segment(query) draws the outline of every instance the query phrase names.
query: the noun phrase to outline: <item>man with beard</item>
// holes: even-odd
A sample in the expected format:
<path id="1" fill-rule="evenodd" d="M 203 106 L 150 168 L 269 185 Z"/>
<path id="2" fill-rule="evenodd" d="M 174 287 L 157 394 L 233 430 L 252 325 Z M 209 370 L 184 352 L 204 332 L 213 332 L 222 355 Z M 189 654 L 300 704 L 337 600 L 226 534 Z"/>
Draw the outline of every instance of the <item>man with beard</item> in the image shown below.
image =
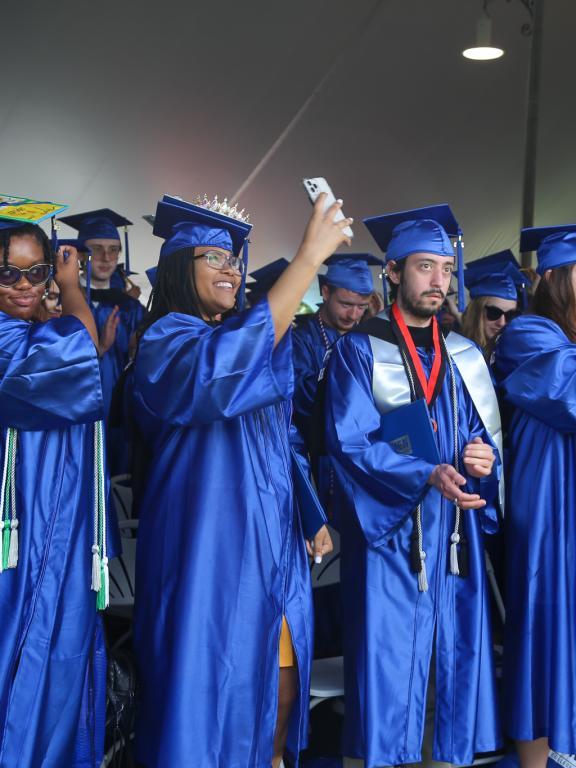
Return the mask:
<path id="1" fill-rule="evenodd" d="M 489 603 L 482 538 L 497 528 L 498 478 L 502 470 L 496 449 L 500 444 L 500 419 L 488 369 L 480 352 L 471 342 L 452 332 L 444 339 L 435 317 L 447 295 L 455 263 L 453 247 L 446 230 L 454 235 L 459 229 L 448 206 L 438 206 L 365 220 L 368 228 L 387 257 L 387 273 L 393 306 L 335 343 L 329 366 L 326 395 L 328 452 L 335 470 L 340 524 L 346 700 L 344 755 L 364 759 L 367 767 L 420 762 L 427 712 L 434 708 L 433 759 L 458 764 L 471 764 L 475 753 L 493 750 L 500 746 L 492 656 Z M 400 423 L 404 445 L 380 437 L 392 417 Z M 435 448 L 433 458 L 423 453 L 420 440 L 427 436 Z"/>

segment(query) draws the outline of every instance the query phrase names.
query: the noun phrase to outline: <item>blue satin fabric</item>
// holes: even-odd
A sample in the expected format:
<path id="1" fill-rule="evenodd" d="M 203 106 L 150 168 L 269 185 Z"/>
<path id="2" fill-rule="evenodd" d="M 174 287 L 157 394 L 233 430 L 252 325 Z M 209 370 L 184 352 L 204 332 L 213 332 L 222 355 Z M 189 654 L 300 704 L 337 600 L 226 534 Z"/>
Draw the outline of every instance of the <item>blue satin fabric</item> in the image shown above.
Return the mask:
<path id="1" fill-rule="evenodd" d="M 293 331 L 293 360 L 295 381 L 293 403 L 295 420 L 302 434 L 307 436 L 310 426 L 310 422 L 318 385 L 318 377 L 324 365 L 324 359 L 327 351 L 325 345 L 323 336 L 317 319 L 314 317 Z M 330 492 L 330 465 L 327 457 L 322 456 L 319 460 L 318 495 L 333 525 Z M 336 330 L 325 326 L 326 335 L 330 344 L 334 344 L 340 335 Z"/>
<path id="2" fill-rule="evenodd" d="M 124 301 L 120 304 L 118 313 L 119 321 L 117 328 L 115 341 L 111 348 L 99 359 L 104 401 L 104 411 L 106 420 L 109 414 L 113 390 L 129 360 L 130 339 L 142 322 L 146 314 L 145 308 L 136 300 L 124 294 Z M 109 427 L 107 444 L 108 456 L 108 462 L 112 476 L 125 473 L 130 471 L 129 460 L 129 448 L 124 430 L 117 428 L 113 429 Z M 97 327 L 99 335 L 115 305 L 115 301 L 111 300 L 97 303 L 91 302 L 90 305 Z"/>
<path id="3" fill-rule="evenodd" d="M 480 492 L 489 503 L 482 512 L 465 512 L 470 565 L 467 579 L 449 574 L 449 538 L 454 526 L 454 506 L 426 483 L 433 467 L 419 458 L 397 454 L 389 445 L 371 436 L 380 427 L 380 416 L 372 395 L 373 356 L 368 336 L 351 333 L 336 343 L 331 357 L 327 387 L 327 437 L 339 484 L 334 497 L 340 501 L 341 551 L 346 699 L 344 754 L 366 759 L 366 768 L 420 761 L 427 687 L 433 648 L 436 652 L 436 718 L 433 752 L 435 760 L 464 764 L 472 762 L 474 753 L 495 749 L 500 743 L 492 653 L 489 600 L 484 561 L 484 532 L 493 532 L 497 526 L 496 500 L 499 462 L 490 478 L 480 481 L 469 478 L 467 486 L 471 492 Z M 416 574 L 410 571 L 410 538 L 413 528 L 411 514 L 421 499 L 429 592 L 419 592 Z M 442 462 L 453 462 L 450 375 L 447 371 L 444 386 L 431 412 L 439 426 L 437 434 Z M 461 448 L 477 435 L 491 443 L 456 369 Z M 427 373 L 431 369 L 433 354 L 417 349 Z"/>
<path id="4" fill-rule="evenodd" d="M 0 573 L 0 767 L 74 766 L 75 745 L 88 662 L 92 651 L 96 616 L 96 596 L 90 589 L 91 574 L 93 457 L 91 423 L 102 417 L 102 398 L 96 350 L 88 332 L 76 318 L 68 317 L 32 325 L 0 313 L 0 453 L 4 452 L 5 428 L 10 425 L 19 429 L 16 472 L 17 508 L 19 523 L 19 560 L 17 568 Z"/>
<path id="5" fill-rule="evenodd" d="M 267 301 L 215 327 L 188 315 L 170 314 L 153 324 L 142 337 L 134 371 L 134 410 L 137 423 L 154 456 L 140 513 L 134 640 L 142 683 L 142 705 L 137 731 L 137 757 L 148 768 L 163 768 L 168 765 L 210 768 L 270 768 L 278 696 L 278 647 L 282 614 L 287 616 L 298 661 L 300 692 L 292 714 L 288 746 L 296 756 L 306 741 L 312 633 L 310 578 L 300 521 L 294 516 L 288 435 L 293 379 L 289 334 L 274 350 L 274 329 Z"/>
<path id="6" fill-rule="evenodd" d="M 507 479 L 506 553 L 507 601 L 505 652 L 505 727 L 511 737 L 526 740 L 547 736 L 552 749 L 569 754 L 576 752 L 576 503 L 576 347 L 553 320 L 527 315 L 514 320 L 505 330 L 497 345 L 494 369 L 505 403 L 512 409 L 508 428 L 509 456 Z"/>

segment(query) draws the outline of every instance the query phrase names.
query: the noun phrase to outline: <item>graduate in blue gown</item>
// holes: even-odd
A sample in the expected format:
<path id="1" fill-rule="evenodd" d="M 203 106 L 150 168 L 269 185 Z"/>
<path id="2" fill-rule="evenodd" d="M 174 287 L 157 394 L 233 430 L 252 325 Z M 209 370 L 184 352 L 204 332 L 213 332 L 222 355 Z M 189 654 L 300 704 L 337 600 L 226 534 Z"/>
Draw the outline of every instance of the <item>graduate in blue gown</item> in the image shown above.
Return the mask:
<path id="1" fill-rule="evenodd" d="M 523 768 L 545 766 L 549 748 L 574 755 L 576 749 L 576 570 L 573 559 L 576 548 L 576 303 L 575 277 L 576 251 L 576 225 L 523 230 L 520 250 L 534 250 L 539 244 L 537 273 L 541 275 L 530 313 L 516 319 L 504 330 L 496 348 L 494 370 L 508 414 L 509 457 L 507 480 L 506 558 L 507 592 L 505 652 L 505 725 L 508 735 L 516 739 Z"/>
<path id="2" fill-rule="evenodd" d="M 79 287 L 77 254 L 60 250 L 56 259 L 44 232 L 35 225 L 18 226 L 4 220 L 0 230 L 0 448 L 2 474 L 0 478 L 0 617 L 0 766 L 26 768 L 99 765 L 102 757 L 104 711 L 96 712 L 88 693 L 94 690 L 93 661 L 97 649 L 97 596 L 90 586 L 99 591 L 98 605 L 106 606 L 107 551 L 105 545 L 104 467 L 101 449 L 103 404 L 96 348 L 97 336 L 94 321 Z M 42 323 L 31 323 L 55 267 L 62 302 L 62 317 Z"/>
<path id="3" fill-rule="evenodd" d="M 247 311 L 235 312 L 245 266 L 239 254 L 251 226 L 226 214 L 166 197 L 158 206 L 154 232 L 166 238 L 155 277 L 149 324 L 140 339 L 134 367 L 133 394 L 135 421 L 152 454 L 140 510 L 134 640 L 142 686 L 142 700 L 137 730 L 137 759 L 148 768 L 169 766 L 213 768 L 269 768 L 280 764 L 285 741 L 295 760 L 306 739 L 312 636 L 311 586 L 302 527 L 294 509 L 288 436 L 293 388 L 290 329 L 292 317 L 320 265 L 345 239 L 341 223 L 332 222 L 338 203 L 323 214 L 320 200 L 308 225 L 301 248 L 267 296 Z M 325 526 L 315 538 L 315 551 L 327 549 Z"/>
<path id="4" fill-rule="evenodd" d="M 494 443 L 499 441 L 500 423 L 496 400 L 485 361 L 472 343 L 457 334 L 441 335 L 435 316 L 447 294 L 454 265 L 454 250 L 445 229 L 456 235 L 457 226 L 447 205 L 432 210 L 422 209 L 367 220 L 368 227 L 387 256 L 387 271 L 393 302 L 392 307 L 340 339 L 333 348 L 329 365 L 326 396 L 328 450 L 336 471 L 340 521 L 346 703 L 344 754 L 364 759 L 367 768 L 421 761 L 426 709 L 434 709 L 432 758 L 458 764 L 470 764 L 475 753 L 492 750 L 500 745 L 492 654 L 489 600 L 484 558 L 483 536 L 497 528 L 499 458 Z M 424 399 L 430 411 L 411 424 L 406 416 L 394 415 L 406 435 L 400 434 L 398 451 L 380 435 L 381 425 L 402 406 Z M 431 454 L 421 448 L 422 435 L 436 448 Z"/>
<path id="5" fill-rule="evenodd" d="M 62 217 L 61 221 L 78 230 L 78 239 L 80 246 L 90 251 L 90 286 L 87 299 L 95 319 L 99 337 L 98 348 L 106 420 L 108 420 L 114 389 L 131 356 L 136 331 L 144 319 L 146 312 L 144 307 L 129 291 L 125 275 L 130 273 L 128 255 L 128 238 L 126 233 L 124 249 L 125 263 L 122 270 L 118 264 L 122 248 L 118 227 L 123 226 L 127 228 L 132 222 L 107 208 L 78 214 Z M 126 443 L 125 431 L 118 427 L 111 427 L 108 423 L 108 462 L 112 476 L 129 472 L 129 447 Z"/>
<path id="6" fill-rule="evenodd" d="M 329 259 L 327 273 L 318 276 L 323 301 L 319 311 L 298 326 L 293 335 L 293 354 L 295 381 L 294 388 L 294 421 L 304 438 L 309 451 L 314 455 L 313 467 L 320 497 L 330 520 L 332 520 L 332 499 L 333 485 L 329 463 L 325 455 L 323 441 L 319 444 L 319 432 L 323 431 L 322 408 L 314 408 L 320 375 L 324 368 L 330 348 L 340 335 L 349 331 L 363 319 L 369 306 L 370 298 L 374 290 L 374 284 L 369 265 L 383 263 L 370 254 L 336 254 Z"/>

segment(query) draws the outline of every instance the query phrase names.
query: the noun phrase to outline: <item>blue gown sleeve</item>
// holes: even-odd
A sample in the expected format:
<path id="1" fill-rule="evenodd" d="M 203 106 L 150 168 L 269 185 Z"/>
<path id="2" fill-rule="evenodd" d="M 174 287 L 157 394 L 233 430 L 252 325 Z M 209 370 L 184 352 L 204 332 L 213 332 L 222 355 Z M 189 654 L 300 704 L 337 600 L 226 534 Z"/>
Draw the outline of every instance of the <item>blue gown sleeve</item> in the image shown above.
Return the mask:
<path id="1" fill-rule="evenodd" d="M 102 394 L 96 348 L 87 330 L 77 318 L 69 316 L 33 324 L 2 315 L 0 319 L 0 426 L 28 430 L 46 430 L 67 427 L 73 424 L 94 422 L 103 416 Z"/>
<path id="2" fill-rule="evenodd" d="M 267 300 L 263 300 L 247 311 L 228 319 L 214 328 L 194 316 L 172 313 L 162 318 L 151 326 L 141 339 L 134 370 L 134 396 L 136 404 L 164 422 L 178 426 L 195 426 L 232 418 L 292 397 L 293 388 L 292 348 L 289 331 L 274 349 L 274 327 Z"/>
<path id="3" fill-rule="evenodd" d="M 568 433 L 576 432 L 576 344 L 570 341 L 554 322 L 537 316 L 523 316 L 506 328 L 497 345 L 494 369 L 506 402 L 526 412 L 559 432 Z"/>
<path id="4" fill-rule="evenodd" d="M 374 546 L 383 545 L 414 510 L 429 488 L 427 481 L 435 466 L 416 457 L 399 454 L 386 443 L 379 440 L 376 435 L 380 428 L 381 416 L 374 402 L 372 391 L 373 360 L 364 337 L 354 340 L 352 336 L 346 336 L 334 345 L 328 369 L 326 405 L 327 411 L 327 446 L 340 482 L 348 491 L 348 495 L 355 498 L 355 508 L 359 523 L 368 542 Z"/>
<path id="5" fill-rule="evenodd" d="M 293 334 L 294 395 L 294 409 L 301 417 L 310 418 L 318 385 L 318 378 L 319 372 L 317 368 L 316 353 L 313 347 L 312 340 L 307 329 L 297 330 Z"/>
<path id="6" fill-rule="evenodd" d="M 484 442 L 492 446 L 494 451 L 495 459 L 491 474 L 484 478 L 476 478 L 471 476 L 465 471 L 462 456 L 460 456 L 461 468 L 461 474 L 468 479 L 464 491 L 473 494 L 479 494 L 486 502 L 486 506 L 475 512 L 471 510 L 464 514 L 478 514 L 482 528 L 487 534 L 495 533 L 499 526 L 498 504 L 498 495 L 499 483 L 503 467 L 499 452 L 494 442 L 484 426 L 470 396 L 466 396 L 464 400 L 465 416 L 465 422 L 467 426 L 467 434 L 460 433 L 460 444 L 464 446 L 479 436 Z"/>

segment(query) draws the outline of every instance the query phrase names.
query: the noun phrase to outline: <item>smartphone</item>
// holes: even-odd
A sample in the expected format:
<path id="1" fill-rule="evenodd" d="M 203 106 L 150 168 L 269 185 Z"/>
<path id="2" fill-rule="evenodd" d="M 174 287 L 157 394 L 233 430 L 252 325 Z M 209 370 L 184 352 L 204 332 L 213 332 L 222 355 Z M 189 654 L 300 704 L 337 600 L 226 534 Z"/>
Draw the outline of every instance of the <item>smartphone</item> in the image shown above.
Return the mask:
<path id="1" fill-rule="evenodd" d="M 312 203 L 315 203 L 320 194 L 326 193 L 326 197 L 324 207 L 325 211 L 337 201 L 330 187 L 325 178 L 320 177 L 308 178 L 303 179 L 303 184 Z M 346 217 L 340 208 L 334 216 L 334 221 L 340 221 L 346 218 Z M 352 230 L 348 225 L 343 230 L 344 234 L 351 238 L 355 235 Z"/>

